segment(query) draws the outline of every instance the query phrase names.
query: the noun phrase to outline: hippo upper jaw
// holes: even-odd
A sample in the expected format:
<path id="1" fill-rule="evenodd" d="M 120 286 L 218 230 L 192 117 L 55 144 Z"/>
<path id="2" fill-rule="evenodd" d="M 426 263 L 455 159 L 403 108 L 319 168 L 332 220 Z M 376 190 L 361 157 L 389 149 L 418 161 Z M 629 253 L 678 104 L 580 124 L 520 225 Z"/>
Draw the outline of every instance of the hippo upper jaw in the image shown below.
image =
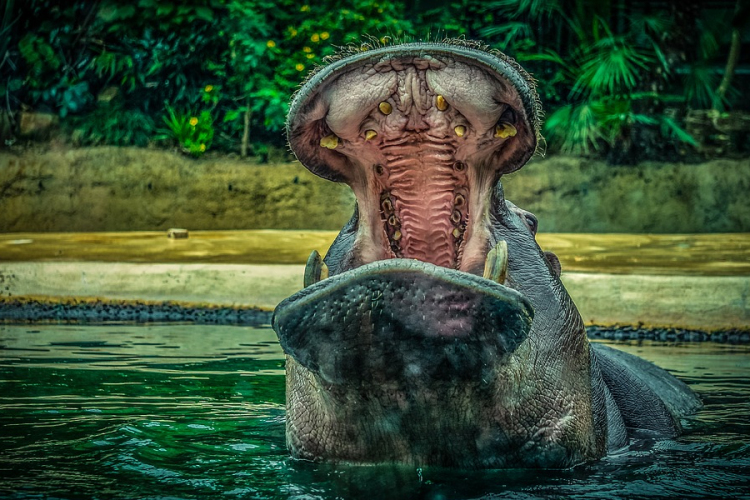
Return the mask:
<path id="1" fill-rule="evenodd" d="M 480 275 L 489 243 L 489 233 L 486 223 L 490 193 L 500 175 L 520 168 L 536 149 L 539 128 L 538 107 L 533 81 L 521 68 L 500 53 L 488 52 L 466 42 L 450 41 L 446 43 L 415 43 L 358 52 L 328 66 L 310 78 L 293 100 L 287 122 L 290 146 L 302 163 L 316 175 L 349 184 L 356 195 L 359 215 L 349 269 L 382 259 L 411 258 Z"/>

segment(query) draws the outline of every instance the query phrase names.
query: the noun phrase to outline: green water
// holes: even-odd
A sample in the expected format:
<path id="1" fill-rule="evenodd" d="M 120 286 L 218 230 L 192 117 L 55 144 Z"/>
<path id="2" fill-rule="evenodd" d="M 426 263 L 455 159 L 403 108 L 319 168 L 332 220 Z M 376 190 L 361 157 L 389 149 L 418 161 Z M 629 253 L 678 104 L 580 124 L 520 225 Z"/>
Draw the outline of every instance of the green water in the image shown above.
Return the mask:
<path id="1" fill-rule="evenodd" d="M 682 421 L 688 433 L 676 440 L 634 442 L 625 450 L 597 462 L 565 471 L 470 471 L 388 466 L 336 466 L 295 461 L 288 458 L 284 441 L 284 384 L 283 357 L 274 333 L 268 328 L 179 325 L 133 326 L 0 325 L 0 498 L 438 498 L 750 498 L 750 347 L 713 344 L 670 344 L 646 343 L 614 345 L 658 362 L 688 382 L 704 398 L 705 408 L 696 416 Z"/>

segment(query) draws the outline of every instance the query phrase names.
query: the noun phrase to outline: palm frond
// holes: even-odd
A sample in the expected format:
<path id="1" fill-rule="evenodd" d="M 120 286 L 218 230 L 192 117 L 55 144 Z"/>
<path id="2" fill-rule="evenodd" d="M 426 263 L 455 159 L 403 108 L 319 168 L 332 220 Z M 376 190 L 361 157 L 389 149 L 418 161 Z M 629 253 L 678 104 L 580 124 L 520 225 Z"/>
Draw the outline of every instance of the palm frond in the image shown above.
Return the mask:
<path id="1" fill-rule="evenodd" d="M 599 141 L 604 138 L 594 112 L 589 103 L 565 105 L 549 115 L 544 126 L 545 134 L 551 144 L 558 146 L 562 152 L 570 154 L 588 154 L 592 149 L 599 150 Z"/>
<path id="2" fill-rule="evenodd" d="M 630 43 L 623 36 L 605 36 L 584 51 L 580 74 L 572 89 L 572 95 L 613 95 L 634 89 L 639 81 L 639 71 L 648 69 L 648 64 L 654 60 L 642 50 Z"/>

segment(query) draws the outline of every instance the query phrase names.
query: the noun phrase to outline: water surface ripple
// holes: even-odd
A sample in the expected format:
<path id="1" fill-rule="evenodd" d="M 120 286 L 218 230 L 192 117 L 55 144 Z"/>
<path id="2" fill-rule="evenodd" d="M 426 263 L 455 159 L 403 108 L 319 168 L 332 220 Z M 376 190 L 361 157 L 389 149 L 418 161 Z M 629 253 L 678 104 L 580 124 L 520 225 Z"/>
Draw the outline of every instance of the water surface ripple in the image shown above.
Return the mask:
<path id="1" fill-rule="evenodd" d="M 553 498 L 750 498 L 750 347 L 709 343 L 664 343 L 637 341 L 612 343 L 617 347 L 642 356 L 674 372 L 702 396 L 705 406 L 699 414 L 682 422 L 688 432 L 676 440 L 635 440 L 625 449 L 598 462 L 567 470 L 470 471 L 392 466 L 338 466 L 290 460 L 284 444 L 284 377 L 282 352 L 270 328 L 192 325 L 108 325 L 100 326 L 50 325 L 0 325 L 0 495 L 4 498 L 410 498 L 441 499 L 476 498 L 548 499 Z"/>

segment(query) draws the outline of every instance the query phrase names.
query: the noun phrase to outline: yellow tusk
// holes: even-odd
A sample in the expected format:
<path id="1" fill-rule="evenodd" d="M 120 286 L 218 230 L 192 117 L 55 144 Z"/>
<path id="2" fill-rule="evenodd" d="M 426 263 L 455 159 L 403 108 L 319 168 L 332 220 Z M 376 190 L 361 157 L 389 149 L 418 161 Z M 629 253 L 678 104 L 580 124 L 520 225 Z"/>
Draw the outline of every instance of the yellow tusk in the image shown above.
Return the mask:
<path id="1" fill-rule="evenodd" d="M 501 123 L 496 126 L 495 131 L 495 137 L 502 138 L 514 137 L 517 133 L 517 129 L 513 125 L 509 123 Z"/>
<path id="2" fill-rule="evenodd" d="M 465 135 L 466 131 L 466 127 L 461 125 L 457 126 L 454 129 L 455 132 L 458 137 L 462 137 Z"/>
<path id="3" fill-rule="evenodd" d="M 508 260 L 508 249 L 507 244 L 504 240 L 500 240 L 496 245 L 488 254 L 486 258 L 485 267 L 483 277 L 500 284 L 504 284 L 507 276 Z"/>
<path id="4" fill-rule="evenodd" d="M 436 106 L 438 110 L 443 111 L 447 110 L 448 106 L 448 104 L 444 97 L 441 95 L 437 95 L 436 98 Z"/>
<path id="5" fill-rule="evenodd" d="M 339 138 L 335 135 L 331 134 L 320 139 L 320 146 L 330 149 L 334 149 L 338 146 L 339 142 Z"/>
<path id="6" fill-rule="evenodd" d="M 367 130 L 365 133 L 365 139 L 368 141 L 375 138 L 378 135 L 376 131 L 372 130 Z"/>
<path id="7" fill-rule="evenodd" d="M 389 103 L 385 101 L 379 103 L 379 110 L 385 115 L 390 115 L 392 112 L 392 105 Z"/>
<path id="8" fill-rule="evenodd" d="M 401 239 L 402 235 L 401 231 L 400 230 L 396 230 L 393 235 L 393 239 L 396 241 L 398 241 Z"/>
<path id="9" fill-rule="evenodd" d="M 313 250 L 310 255 L 307 261 L 304 273 L 303 284 L 305 288 L 327 278 L 329 275 L 329 271 L 327 266 L 320 255 L 316 250 Z"/>

